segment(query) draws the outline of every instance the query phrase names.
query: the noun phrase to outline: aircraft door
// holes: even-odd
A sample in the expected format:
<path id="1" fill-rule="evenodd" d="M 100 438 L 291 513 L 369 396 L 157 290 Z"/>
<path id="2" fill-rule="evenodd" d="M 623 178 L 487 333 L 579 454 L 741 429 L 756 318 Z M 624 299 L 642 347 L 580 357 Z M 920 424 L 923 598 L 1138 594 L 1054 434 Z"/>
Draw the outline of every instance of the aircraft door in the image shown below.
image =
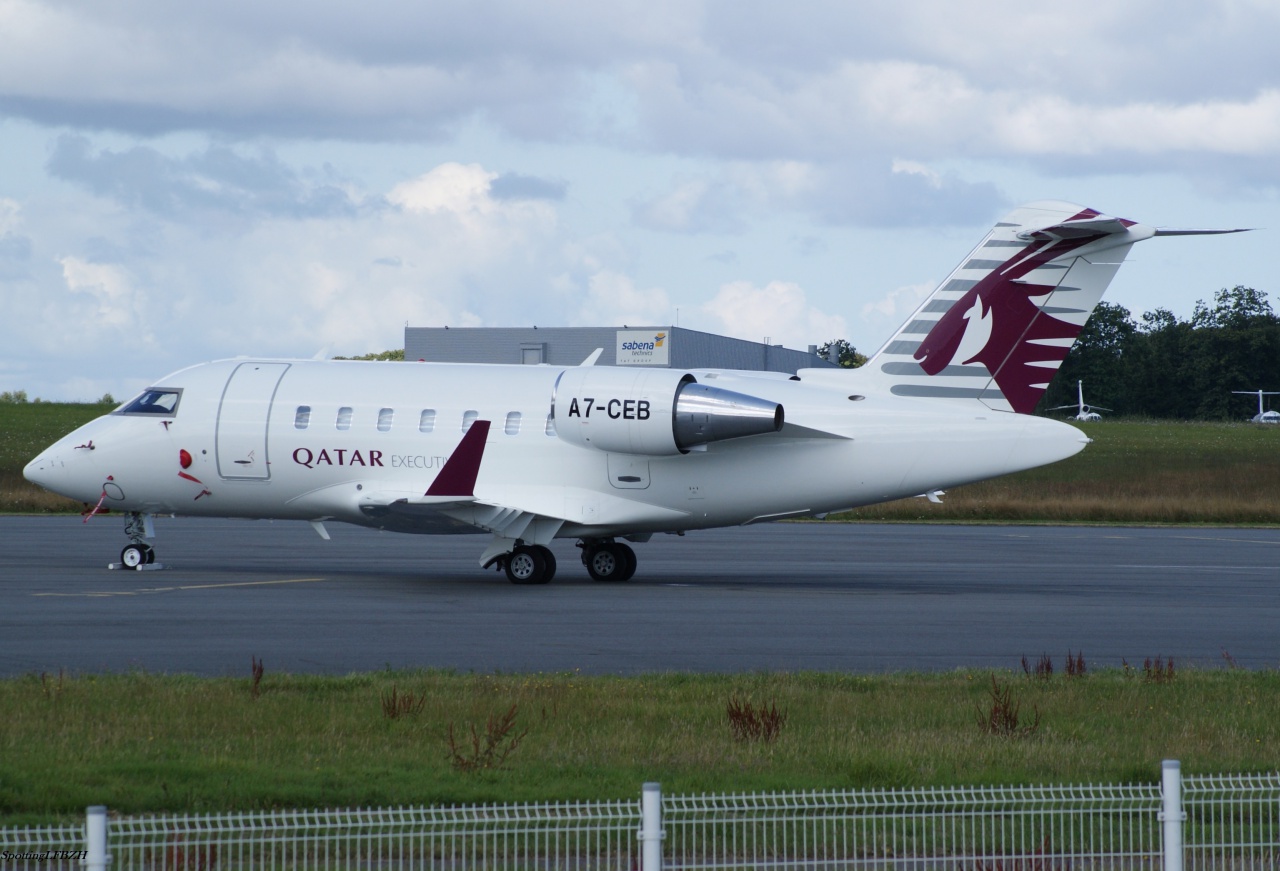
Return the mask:
<path id="1" fill-rule="evenodd" d="M 216 440 L 216 450 L 219 474 L 224 478 L 256 480 L 267 480 L 270 476 L 268 449 L 268 425 L 273 398 L 280 379 L 289 367 L 287 363 L 246 362 L 237 366 L 227 383 L 219 407 Z"/>

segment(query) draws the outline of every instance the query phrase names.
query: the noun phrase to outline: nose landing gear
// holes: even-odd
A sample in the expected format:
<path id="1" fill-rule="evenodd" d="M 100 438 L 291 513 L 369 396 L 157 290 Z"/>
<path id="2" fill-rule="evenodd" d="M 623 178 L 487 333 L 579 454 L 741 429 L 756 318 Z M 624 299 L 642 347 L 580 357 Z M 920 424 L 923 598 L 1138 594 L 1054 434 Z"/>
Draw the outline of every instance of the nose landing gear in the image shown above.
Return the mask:
<path id="1" fill-rule="evenodd" d="M 109 563 L 108 570 L 123 569 L 139 571 L 164 569 L 164 565 L 155 561 L 156 557 L 155 550 L 145 539 L 153 539 L 155 534 L 151 515 L 132 512 L 126 516 L 125 533 L 131 542 L 122 549 L 119 563 Z"/>
<path id="2" fill-rule="evenodd" d="M 155 561 L 155 549 L 144 543 L 128 544 L 121 552 L 121 564 L 123 568 L 136 570 L 140 570 L 147 565 L 153 565 Z"/>

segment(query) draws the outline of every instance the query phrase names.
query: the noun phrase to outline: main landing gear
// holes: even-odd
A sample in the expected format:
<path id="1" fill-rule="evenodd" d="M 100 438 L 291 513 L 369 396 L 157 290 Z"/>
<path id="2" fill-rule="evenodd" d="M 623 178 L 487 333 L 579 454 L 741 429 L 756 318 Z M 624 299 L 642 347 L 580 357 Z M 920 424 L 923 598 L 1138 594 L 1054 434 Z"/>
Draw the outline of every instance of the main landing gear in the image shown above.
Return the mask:
<path id="1" fill-rule="evenodd" d="M 612 540 L 584 540 L 579 545 L 582 549 L 582 561 L 592 579 L 598 582 L 624 582 L 631 579 L 637 569 L 637 559 L 633 550 L 626 544 Z"/>
<path id="2" fill-rule="evenodd" d="M 609 539 L 584 539 L 578 545 L 582 550 L 582 562 L 591 578 L 598 582 L 622 582 L 630 580 L 636 571 L 637 559 L 633 550 L 626 544 Z M 510 552 L 489 562 L 486 567 L 498 562 L 511 583 L 523 585 L 545 584 L 551 581 L 556 572 L 557 565 L 555 556 L 549 548 L 541 545 L 520 544 Z"/>
<path id="3" fill-rule="evenodd" d="M 554 577 L 557 565 L 555 556 L 549 548 L 539 545 L 518 545 L 505 559 L 504 571 L 512 584 L 546 584 Z"/>
<path id="4" fill-rule="evenodd" d="M 151 521 L 151 516 L 132 511 L 126 516 L 125 533 L 131 542 L 122 549 L 119 563 L 110 563 L 108 569 L 123 569 L 139 571 L 160 569 L 164 566 L 156 561 L 155 549 L 144 540 L 154 538 L 154 530 Z"/>

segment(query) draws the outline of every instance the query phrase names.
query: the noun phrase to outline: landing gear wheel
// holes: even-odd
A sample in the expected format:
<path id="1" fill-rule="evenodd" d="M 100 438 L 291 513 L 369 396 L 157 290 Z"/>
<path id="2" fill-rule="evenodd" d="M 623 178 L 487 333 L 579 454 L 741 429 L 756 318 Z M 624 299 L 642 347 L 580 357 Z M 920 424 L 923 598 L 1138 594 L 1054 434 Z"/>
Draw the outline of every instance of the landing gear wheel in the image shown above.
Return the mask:
<path id="1" fill-rule="evenodd" d="M 532 548 L 539 552 L 545 562 L 546 568 L 541 579 L 538 583 L 545 584 L 550 582 L 556 573 L 557 567 L 557 561 L 553 552 L 549 548 L 539 545 Z"/>
<path id="2" fill-rule="evenodd" d="M 145 544 L 134 543 L 126 546 L 121 553 L 121 562 L 124 567 L 130 569 L 137 569 L 144 565 L 154 563 L 155 553 L 153 548 Z"/>
<path id="3" fill-rule="evenodd" d="M 633 549 L 625 544 L 618 542 L 613 545 L 623 563 L 623 570 L 617 579 L 620 582 L 625 582 L 631 580 L 637 569 L 638 561 Z"/>
<path id="4" fill-rule="evenodd" d="M 629 546 L 621 543 L 611 542 L 591 547 L 586 551 L 584 559 L 589 575 L 596 582 L 621 582 L 629 580 L 635 573 L 637 562 L 634 552 Z"/>
<path id="5" fill-rule="evenodd" d="M 548 548 L 541 546 L 530 546 L 522 545 L 515 548 L 507 558 L 505 564 L 505 571 L 510 582 L 517 584 L 541 584 L 548 583 L 554 575 L 556 567 L 555 558 Z"/>

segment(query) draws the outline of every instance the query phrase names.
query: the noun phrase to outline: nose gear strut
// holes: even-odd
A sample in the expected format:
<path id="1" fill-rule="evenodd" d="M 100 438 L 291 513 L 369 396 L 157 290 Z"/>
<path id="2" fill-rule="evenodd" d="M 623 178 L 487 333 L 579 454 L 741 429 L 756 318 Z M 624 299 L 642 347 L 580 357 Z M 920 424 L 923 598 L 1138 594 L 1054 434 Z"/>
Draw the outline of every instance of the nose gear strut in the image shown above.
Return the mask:
<path id="1" fill-rule="evenodd" d="M 164 565 L 155 561 L 155 550 L 145 539 L 154 539 L 155 534 L 151 515 L 137 512 L 131 512 L 126 516 L 125 531 L 131 542 L 122 549 L 119 563 L 109 563 L 108 570 L 125 569 L 139 571 L 164 569 Z"/>

